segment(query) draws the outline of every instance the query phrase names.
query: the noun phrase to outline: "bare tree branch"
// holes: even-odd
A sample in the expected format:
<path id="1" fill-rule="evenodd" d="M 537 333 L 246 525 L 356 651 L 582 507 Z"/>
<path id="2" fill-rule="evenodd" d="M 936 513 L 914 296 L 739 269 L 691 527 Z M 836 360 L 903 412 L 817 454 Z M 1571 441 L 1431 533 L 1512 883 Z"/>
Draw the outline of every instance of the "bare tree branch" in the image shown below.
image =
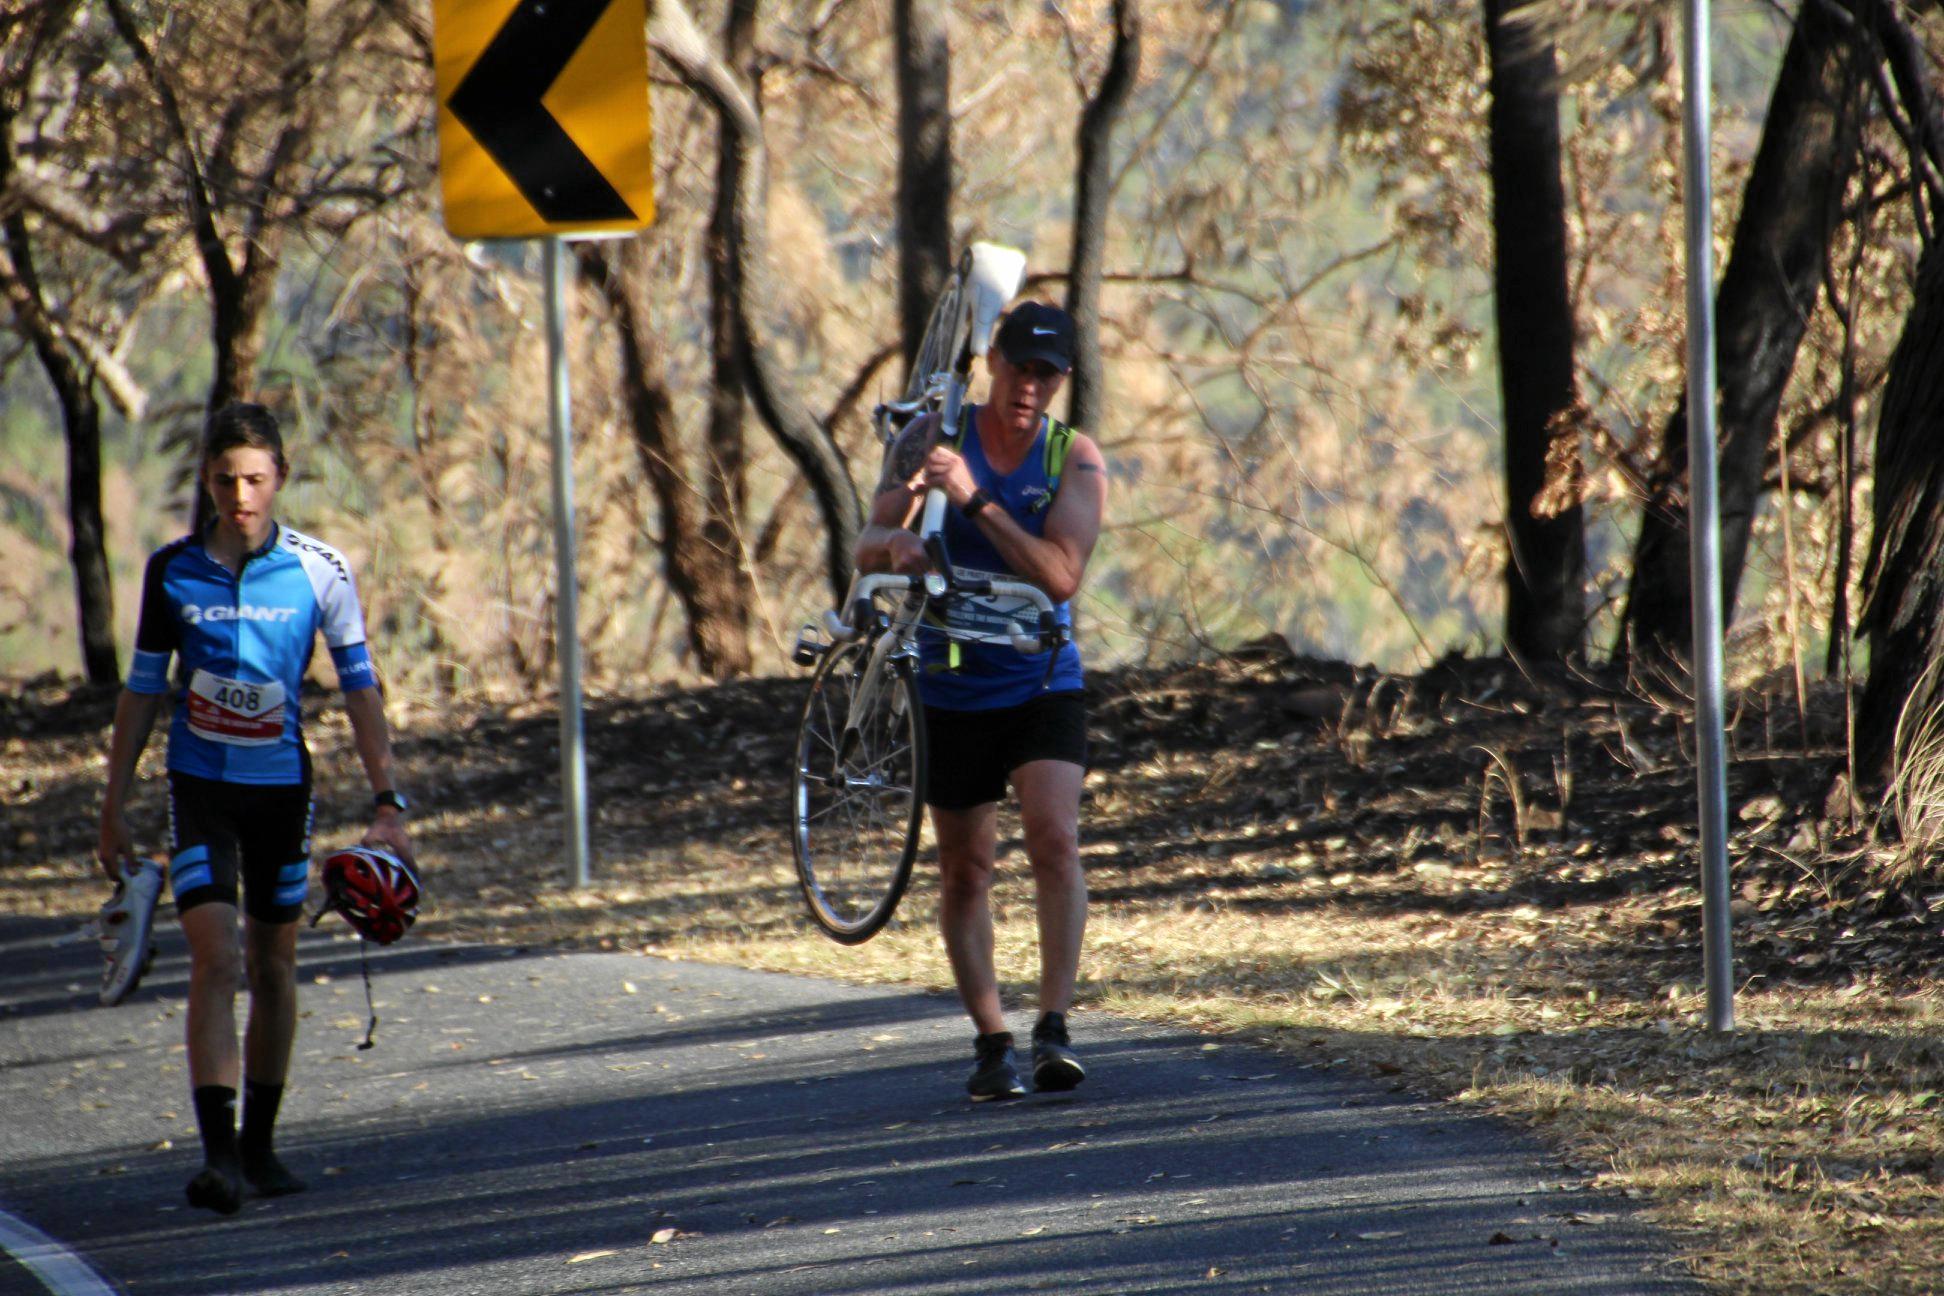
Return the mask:
<path id="1" fill-rule="evenodd" d="M 737 315 L 752 404 L 783 450 L 809 479 L 826 525 L 826 573 L 835 598 L 841 598 L 849 583 L 853 550 L 862 516 L 846 460 L 827 428 L 809 415 L 788 382 L 775 370 L 764 330 L 762 304 L 783 294 L 768 261 L 766 195 L 768 158 L 760 117 L 739 80 L 710 49 L 680 0 L 658 0 L 650 21 L 650 44 L 670 62 L 691 88 L 711 103 L 744 152 L 738 199 L 741 236 L 730 249 L 742 264 Z"/>

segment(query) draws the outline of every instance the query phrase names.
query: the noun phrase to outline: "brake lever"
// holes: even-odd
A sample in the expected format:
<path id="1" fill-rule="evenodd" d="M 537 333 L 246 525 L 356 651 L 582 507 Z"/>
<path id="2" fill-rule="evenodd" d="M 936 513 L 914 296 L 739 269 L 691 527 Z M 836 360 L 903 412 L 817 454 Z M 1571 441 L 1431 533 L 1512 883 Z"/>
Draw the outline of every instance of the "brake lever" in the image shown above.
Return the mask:
<path id="1" fill-rule="evenodd" d="M 1043 611 L 1040 615 L 1040 628 L 1042 643 L 1050 637 L 1052 641 L 1048 654 L 1047 666 L 1040 685 L 1040 691 L 1046 691 L 1049 687 L 1059 661 L 1060 651 L 1068 640 L 1068 627 L 1058 623 L 1056 618 Z"/>
<path id="2" fill-rule="evenodd" d="M 924 550 L 934 570 L 944 577 L 948 588 L 956 587 L 956 576 L 941 532 L 933 532 L 923 537 Z"/>

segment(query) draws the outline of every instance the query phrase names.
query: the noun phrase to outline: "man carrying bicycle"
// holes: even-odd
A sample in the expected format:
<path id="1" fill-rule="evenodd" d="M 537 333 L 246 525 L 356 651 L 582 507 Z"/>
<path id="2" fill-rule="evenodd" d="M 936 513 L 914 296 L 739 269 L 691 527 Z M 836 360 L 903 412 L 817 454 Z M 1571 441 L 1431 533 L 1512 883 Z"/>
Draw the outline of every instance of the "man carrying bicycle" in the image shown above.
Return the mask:
<path id="1" fill-rule="evenodd" d="M 1061 644 L 1055 658 L 949 634 L 987 630 L 1006 613 L 969 596 L 947 606 L 945 625 L 929 628 L 920 638 L 923 668 L 920 685 L 931 752 L 926 792 L 940 858 L 942 934 L 959 995 L 978 1032 L 968 1092 L 975 1101 L 1023 1095 L 998 990 L 989 894 L 995 868 L 997 811 L 1009 783 L 1017 796 L 1034 884 L 1040 948 L 1039 1018 L 1033 1032 L 1033 1082 L 1040 1091 L 1072 1090 L 1085 1076 L 1066 1031 L 1085 923 L 1086 889 L 1078 853 L 1079 807 L 1087 750 L 1081 662 L 1072 642 Z M 910 528 L 928 490 L 942 489 L 949 503 L 942 536 L 957 571 L 1029 582 L 1047 592 L 1065 626 L 1100 530 L 1107 493 L 1104 458 L 1093 440 L 1047 418 L 1046 410 L 1071 368 L 1075 343 L 1074 321 L 1057 307 L 1029 301 L 1015 308 L 1001 324 L 987 359 L 991 379 L 986 403 L 968 407 L 958 429 L 941 431 L 931 415 L 912 422 L 893 446 L 855 557 L 861 570 L 920 574 L 930 565 L 921 540 Z"/>

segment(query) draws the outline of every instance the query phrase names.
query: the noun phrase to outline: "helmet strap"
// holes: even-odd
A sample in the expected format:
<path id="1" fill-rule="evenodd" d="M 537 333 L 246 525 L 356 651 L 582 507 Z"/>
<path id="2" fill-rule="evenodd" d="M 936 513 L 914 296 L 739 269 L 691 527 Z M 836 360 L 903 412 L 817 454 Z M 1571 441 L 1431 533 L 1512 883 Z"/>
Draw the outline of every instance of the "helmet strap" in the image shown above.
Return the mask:
<path id="1" fill-rule="evenodd" d="M 366 1039 L 357 1046 L 359 1051 L 371 1050 L 375 1044 L 375 1029 L 378 1023 L 369 969 L 368 954 L 369 941 L 361 935 L 359 940 L 361 968 L 369 1016 Z"/>

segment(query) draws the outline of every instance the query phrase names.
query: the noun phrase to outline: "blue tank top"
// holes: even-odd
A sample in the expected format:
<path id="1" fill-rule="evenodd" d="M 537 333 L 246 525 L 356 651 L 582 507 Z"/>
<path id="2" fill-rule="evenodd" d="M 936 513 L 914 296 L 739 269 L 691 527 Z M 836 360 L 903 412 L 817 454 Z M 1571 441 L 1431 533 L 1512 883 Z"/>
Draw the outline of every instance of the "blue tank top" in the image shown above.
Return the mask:
<path id="1" fill-rule="evenodd" d="M 1021 654 L 1006 643 L 960 642 L 958 667 L 951 670 L 948 638 L 935 624 L 920 631 L 921 660 L 920 693 L 925 704 L 947 710 L 990 710 L 1020 705 L 1047 691 L 1075 691 L 1083 687 L 1081 659 L 1075 644 L 1064 644 L 1048 680 L 1048 653 Z M 959 451 L 977 484 L 1029 535 L 1042 537 L 1057 481 L 1047 476 L 1045 459 L 1048 430 L 1044 417 L 1032 447 L 1015 471 L 1001 476 L 987 461 L 978 434 L 975 406 L 965 416 Z M 948 507 L 942 533 L 954 568 L 967 575 L 1020 579 L 975 522 Z M 1032 605 L 1009 599 L 966 599 L 952 613 L 954 625 L 977 632 L 1002 634 L 1008 619 L 1030 633 L 1037 625 L 1037 611 Z M 1071 626 L 1070 605 L 1061 602 L 1055 608 L 1060 624 Z"/>
<path id="2" fill-rule="evenodd" d="M 316 637 L 322 632 L 344 692 L 377 686 L 377 678 L 365 644 L 364 624 L 350 569 L 340 552 L 312 538 L 278 525 L 268 543 L 246 556 L 237 575 L 209 555 L 199 537 L 184 537 L 156 551 L 147 563 L 134 657 L 125 686 L 132 692 L 155 695 L 169 692 L 168 669 L 172 654 L 180 658 L 185 686 L 173 712 L 166 765 L 172 771 L 224 782 L 263 785 L 295 785 L 305 781 L 308 763 L 301 736 L 300 690 Z"/>

